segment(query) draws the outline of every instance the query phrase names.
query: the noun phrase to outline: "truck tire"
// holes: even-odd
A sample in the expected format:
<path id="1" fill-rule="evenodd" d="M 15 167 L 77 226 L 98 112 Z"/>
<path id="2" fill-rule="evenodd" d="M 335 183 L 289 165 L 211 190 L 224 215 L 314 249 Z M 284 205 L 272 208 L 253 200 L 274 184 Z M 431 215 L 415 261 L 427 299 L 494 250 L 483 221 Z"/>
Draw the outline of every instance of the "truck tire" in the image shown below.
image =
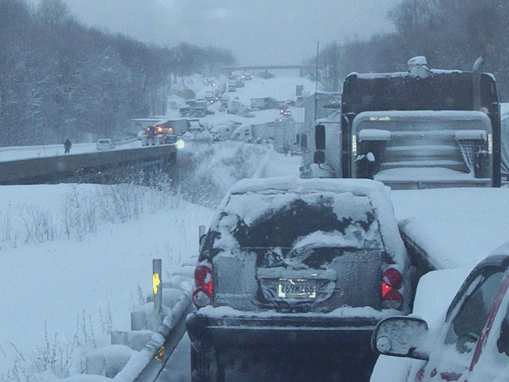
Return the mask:
<path id="1" fill-rule="evenodd" d="M 225 382 L 225 371 L 224 366 L 220 368 L 215 350 L 210 346 L 203 343 L 196 347 L 191 344 L 191 378 L 192 382 Z"/>
<path id="2" fill-rule="evenodd" d="M 211 360 L 209 347 L 204 344 L 200 344 L 198 349 L 191 345 L 191 374 L 192 382 L 211 382 L 210 367 Z"/>

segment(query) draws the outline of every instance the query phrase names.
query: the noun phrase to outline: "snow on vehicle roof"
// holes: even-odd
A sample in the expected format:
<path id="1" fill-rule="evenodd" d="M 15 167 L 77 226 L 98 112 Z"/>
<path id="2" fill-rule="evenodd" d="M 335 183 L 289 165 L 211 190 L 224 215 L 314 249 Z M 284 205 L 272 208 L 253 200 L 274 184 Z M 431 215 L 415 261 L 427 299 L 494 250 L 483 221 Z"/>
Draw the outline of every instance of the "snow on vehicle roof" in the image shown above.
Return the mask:
<path id="1" fill-rule="evenodd" d="M 404 264 L 406 260 L 406 250 L 399 233 L 391 201 L 390 188 L 379 182 L 367 179 L 301 179 L 297 177 L 288 176 L 286 177 L 255 179 L 244 179 L 235 184 L 226 195 L 221 204 L 211 226 L 215 225 L 219 220 L 220 213 L 225 210 L 228 203 L 233 196 L 238 195 L 260 194 L 270 192 L 277 192 L 283 195 L 277 202 L 279 206 L 285 200 L 289 201 L 295 198 L 295 194 L 325 193 L 348 193 L 354 196 L 363 196 L 368 198 L 374 211 L 376 212 L 380 227 L 383 242 L 388 252 L 397 263 Z M 245 211 L 246 206 L 242 206 L 244 217 L 249 221 L 255 219 L 259 214 L 267 209 L 266 203 L 262 203 L 257 198 L 256 203 L 247 204 L 251 211 Z M 351 213 L 356 214 L 356 208 L 350 208 L 339 214 Z M 363 201 L 359 201 L 359 213 L 365 213 L 366 207 L 362 207 Z"/>
<path id="2" fill-rule="evenodd" d="M 364 79 L 387 78 L 398 77 L 404 77 L 411 76 L 407 70 L 406 72 L 399 72 L 377 73 L 361 73 L 353 72 L 348 75 L 349 76 L 355 75 L 359 78 Z M 430 74 L 439 74 L 462 73 L 472 73 L 459 70 L 432 69 L 430 69 Z"/>
<path id="3" fill-rule="evenodd" d="M 486 257 L 496 248 L 509 240 L 509 188 L 473 188 L 458 188 L 415 190 L 400 190 L 392 191 L 392 199 L 400 230 L 409 237 L 430 256 L 430 262 L 438 269 L 465 267 L 473 266 Z"/>
<path id="4" fill-rule="evenodd" d="M 374 192 L 380 193 L 389 198 L 390 189 L 382 183 L 366 179 L 303 179 L 292 176 L 285 176 L 285 177 L 253 179 L 244 179 L 236 183 L 229 191 L 230 194 L 237 194 L 251 192 L 258 192 L 266 190 L 277 190 L 282 191 L 289 190 L 293 190 L 301 192 L 318 191 L 347 192 L 351 192 L 355 195 L 367 196 Z"/>
<path id="5" fill-rule="evenodd" d="M 509 255 L 509 241 L 508 241 L 496 248 L 490 255 Z"/>
<path id="6" fill-rule="evenodd" d="M 353 72 L 348 75 L 348 77 L 354 75 L 361 79 L 370 79 L 383 78 L 406 77 L 412 75 L 408 72 L 400 72 L 378 73 L 361 73 Z M 430 74 L 446 74 L 459 73 L 457 74 L 463 73 L 472 74 L 472 72 L 459 70 L 435 69 L 429 69 Z M 496 79 L 492 73 L 487 73 L 483 72 L 481 73 L 490 77 L 494 80 Z"/>
<path id="7" fill-rule="evenodd" d="M 336 122 L 340 122 L 341 118 L 341 114 L 340 111 L 336 111 L 334 112 L 325 118 L 318 119 L 317 122 L 318 123 Z"/>

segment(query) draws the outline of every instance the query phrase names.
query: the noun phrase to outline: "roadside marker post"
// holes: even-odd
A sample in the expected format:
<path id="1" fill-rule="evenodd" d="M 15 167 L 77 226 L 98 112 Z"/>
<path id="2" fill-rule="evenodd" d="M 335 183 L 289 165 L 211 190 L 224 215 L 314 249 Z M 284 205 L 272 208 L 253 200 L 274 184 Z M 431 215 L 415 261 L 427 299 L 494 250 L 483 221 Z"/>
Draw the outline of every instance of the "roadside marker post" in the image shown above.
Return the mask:
<path id="1" fill-rule="evenodd" d="M 162 259 L 153 259 L 153 291 L 154 309 L 154 313 L 159 316 L 161 316 L 162 310 L 162 282 L 161 278 L 162 270 Z"/>

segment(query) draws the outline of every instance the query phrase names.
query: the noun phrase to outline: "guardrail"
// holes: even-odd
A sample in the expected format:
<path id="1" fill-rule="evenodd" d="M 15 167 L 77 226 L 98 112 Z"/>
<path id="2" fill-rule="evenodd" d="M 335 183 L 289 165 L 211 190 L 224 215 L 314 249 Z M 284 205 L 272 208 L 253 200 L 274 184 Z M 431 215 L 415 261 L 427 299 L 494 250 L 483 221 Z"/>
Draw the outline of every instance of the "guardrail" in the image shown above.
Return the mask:
<path id="1" fill-rule="evenodd" d="M 177 151 L 176 144 L 131 148 L 76 154 L 69 154 L 58 156 L 53 156 L 7 161 L 0 161 L 0 184 L 27 184 L 44 182 L 46 178 L 62 179 L 69 174 L 88 169 L 103 170 L 114 167 L 132 164 L 174 163 L 176 161 Z"/>
<path id="2" fill-rule="evenodd" d="M 86 357 L 86 374 L 101 375 L 123 382 L 152 382 L 156 381 L 175 349 L 186 332 L 185 324 L 187 316 L 195 310 L 191 298 L 192 288 L 194 284 L 193 276 L 196 257 L 171 274 L 167 282 L 161 279 L 161 267 L 154 266 L 153 279 L 154 294 L 153 301 L 149 301 L 139 310 L 131 313 L 131 331 L 115 331 L 111 333 L 111 345 L 125 345 L 135 350 L 121 355 L 116 351 L 111 351 L 110 346 L 91 353 Z M 111 370 L 107 365 L 123 363 L 118 359 L 124 357 L 125 366 L 119 370 Z M 156 259 L 153 264 L 158 264 Z"/>
<path id="3" fill-rule="evenodd" d="M 134 354 L 120 373 L 115 376 L 115 380 L 129 382 L 151 382 L 156 381 L 186 331 L 185 323 L 187 315 L 191 313 L 195 308 L 191 301 L 190 294 L 186 293 L 178 302 L 164 319 L 161 329 L 153 333 L 150 340 L 140 352 Z"/>

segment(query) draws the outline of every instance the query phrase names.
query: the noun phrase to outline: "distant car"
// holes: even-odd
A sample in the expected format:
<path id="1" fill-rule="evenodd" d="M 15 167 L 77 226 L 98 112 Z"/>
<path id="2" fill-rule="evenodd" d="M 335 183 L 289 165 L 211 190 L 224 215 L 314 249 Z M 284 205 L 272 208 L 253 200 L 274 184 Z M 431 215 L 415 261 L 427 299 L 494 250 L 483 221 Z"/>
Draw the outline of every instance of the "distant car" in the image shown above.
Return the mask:
<path id="1" fill-rule="evenodd" d="M 96 146 L 97 150 L 109 150 L 115 148 L 115 144 L 111 139 L 107 138 L 102 138 L 97 141 Z"/>
<path id="2" fill-rule="evenodd" d="M 291 177 L 244 180 L 236 184 L 225 198 L 202 243 L 195 278 L 196 289 L 191 298 L 199 310 L 188 317 L 186 324 L 191 341 L 191 367 L 194 381 L 212 380 L 226 372 L 230 372 L 240 358 L 242 366 L 240 373 L 256 370 L 257 361 L 266 364 L 296 357 L 300 368 L 300 355 L 314 360 L 312 364 L 316 373 L 338 372 L 345 380 L 368 381 L 376 357 L 370 348 L 371 333 L 379 320 L 390 315 L 409 313 L 411 297 L 411 278 L 406 250 L 400 236 L 389 195 L 390 189 L 377 181 L 342 179 L 321 179 L 305 180 Z M 275 378 L 257 377 L 261 380 L 280 380 Z M 295 380 L 284 375 L 281 380 Z M 315 375 L 317 381 L 328 380 Z"/>
<path id="3" fill-rule="evenodd" d="M 390 378 L 392 382 L 437 381 L 463 381 L 474 382 L 509 381 L 509 245 L 508 242 L 493 252 L 491 256 L 483 260 L 472 270 L 455 296 L 437 330 L 429 331 L 427 322 L 417 317 L 392 317 L 385 319 L 378 324 L 373 334 L 372 343 L 373 349 L 380 354 L 424 360 L 424 365 L 412 368 L 408 376 L 401 379 Z"/>
<path id="4" fill-rule="evenodd" d="M 302 155 L 302 150 L 300 144 L 296 143 L 295 143 L 291 145 L 289 151 L 291 156 L 298 155 Z"/>
<path id="5" fill-rule="evenodd" d="M 289 118 L 293 115 L 292 114 L 290 110 L 287 106 L 285 106 L 280 109 L 280 114 L 285 118 Z"/>
<path id="6" fill-rule="evenodd" d="M 190 106 L 186 106 L 184 107 L 180 107 L 179 109 L 179 113 L 180 117 L 185 117 L 190 116 L 192 115 L 192 111 Z"/>

